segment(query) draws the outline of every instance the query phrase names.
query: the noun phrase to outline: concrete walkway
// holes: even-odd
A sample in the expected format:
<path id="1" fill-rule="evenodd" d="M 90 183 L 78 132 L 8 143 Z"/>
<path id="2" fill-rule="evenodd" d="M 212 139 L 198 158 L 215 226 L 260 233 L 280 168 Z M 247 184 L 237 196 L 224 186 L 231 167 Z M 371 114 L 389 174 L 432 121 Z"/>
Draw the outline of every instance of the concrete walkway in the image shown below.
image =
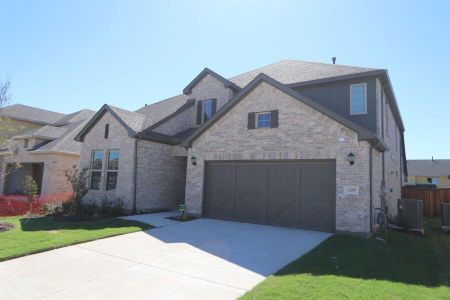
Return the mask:
<path id="1" fill-rule="evenodd" d="M 0 298 L 5 299 L 194 299 L 235 299 L 282 267 L 315 247 L 331 235 L 323 233 L 208 219 L 200 219 L 183 223 L 172 223 L 144 232 L 127 234 L 45 252 L 0 263 Z M 158 217 L 150 215 L 149 219 Z"/>

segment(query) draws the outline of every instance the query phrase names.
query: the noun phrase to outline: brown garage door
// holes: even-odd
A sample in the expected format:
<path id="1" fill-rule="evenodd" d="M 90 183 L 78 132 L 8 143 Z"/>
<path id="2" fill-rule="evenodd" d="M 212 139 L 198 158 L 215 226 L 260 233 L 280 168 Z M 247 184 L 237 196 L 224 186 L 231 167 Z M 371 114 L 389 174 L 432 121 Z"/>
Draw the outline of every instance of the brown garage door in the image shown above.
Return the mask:
<path id="1" fill-rule="evenodd" d="M 208 162 L 206 165 L 204 206 L 204 216 L 213 218 L 279 226 L 301 228 L 322 231 L 335 232 L 335 188 L 336 184 L 335 173 L 335 161 L 276 161 L 266 162 L 256 161 L 254 162 Z"/>

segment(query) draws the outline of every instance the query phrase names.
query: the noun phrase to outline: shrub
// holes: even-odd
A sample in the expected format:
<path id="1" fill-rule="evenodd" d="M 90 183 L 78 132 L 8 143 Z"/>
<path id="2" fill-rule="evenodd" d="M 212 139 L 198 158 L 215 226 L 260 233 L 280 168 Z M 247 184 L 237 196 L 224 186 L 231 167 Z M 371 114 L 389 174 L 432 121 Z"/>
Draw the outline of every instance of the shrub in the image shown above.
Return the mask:
<path id="1" fill-rule="evenodd" d="M 113 204 L 113 202 L 109 200 L 107 195 L 106 194 L 102 196 L 99 212 L 102 215 L 109 215 L 111 212 Z"/>
<path id="2" fill-rule="evenodd" d="M 38 186 L 36 182 L 31 176 L 27 175 L 24 182 L 24 190 L 26 197 L 27 195 L 27 200 L 29 203 L 29 213 L 31 216 L 32 212 L 32 204 L 36 197 L 38 192 Z"/>
<path id="3" fill-rule="evenodd" d="M 71 171 L 66 171 L 65 173 L 66 181 L 72 186 L 73 195 L 68 203 L 70 203 L 69 209 L 66 213 L 77 215 L 80 209 L 83 197 L 87 194 L 88 190 L 87 183 L 87 173 L 88 169 L 84 168 L 80 173 L 78 169 L 74 164 Z"/>
<path id="4" fill-rule="evenodd" d="M 87 204 L 83 204 L 81 210 L 83 215 L 92 216 L 96 215 L 98 211 L 98 208 L 96 203 L 91 201 Z"/>
<path id="5" fill-rule="evenodd" d="M 63 203 L 61 202 L 46 202 L 48 203 L 44 203 L 43 208 L 44 213 L 47 214 L 58 214 L 63 213 L 64 209 L 63 208 Z"/>
<path id="6" fill-rule="evenodd" d="M 113 203 L 111 211 L 111 214 L 114 216 L 120 216 L 124 214 L 124 205 L 125 205 L 124 201 L 120 198 L 116 198 Z"/>

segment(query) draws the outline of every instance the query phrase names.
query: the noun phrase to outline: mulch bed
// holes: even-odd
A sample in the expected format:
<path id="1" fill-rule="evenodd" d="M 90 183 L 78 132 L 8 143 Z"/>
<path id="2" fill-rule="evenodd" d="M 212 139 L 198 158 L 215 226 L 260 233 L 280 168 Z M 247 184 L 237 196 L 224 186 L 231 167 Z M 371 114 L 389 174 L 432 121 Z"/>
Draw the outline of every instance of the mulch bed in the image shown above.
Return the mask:
<path id="1" fill-rule="evenodd" d="M 0 232 L 3 232 L 11 230 L 15 227 L 15 225 L 10 223 L 0 223 Z"/>
<path id="2" fill-rule="evenodd" d="M 165 218 L 171 220 L 175 221 L 184 222 L 195 220 L 199 218 L 198 217 L 192 216 L 186 216 L 183 218 L 180 216 L 169 216 L 171 217 L 167 217 Z"/>
<path id="3" fill-rule="evenodd" d="M 90 216 L 66 215 L 54 215 L 53 218 L 54 221 L 61 222 L 71 222 L 90 221 L 96 221 L 107 217 L 105 216 Z"/>

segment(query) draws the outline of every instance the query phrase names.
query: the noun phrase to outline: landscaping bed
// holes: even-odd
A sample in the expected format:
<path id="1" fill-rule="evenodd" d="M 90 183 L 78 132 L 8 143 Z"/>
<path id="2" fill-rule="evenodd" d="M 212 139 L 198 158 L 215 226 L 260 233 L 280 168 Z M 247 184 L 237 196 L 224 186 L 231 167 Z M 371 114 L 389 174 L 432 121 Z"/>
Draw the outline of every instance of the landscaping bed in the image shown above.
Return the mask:
<path id="1" fill-rule="evenodd" d="M 442 232 L 439 228 L 440 224 L 438 219 L 428 219 L 425 224 L 425 236 L 418 236 L 413 234 L 389 230 L 386 242 L 379 241 L 375 237 L 368 239 L 338 235 L 333 236 L 304 256 L 288 265 L 244 295 L 242 299 L 399 299 L 450 299 L 450 235 Z"/>
<path id="2" fill-rule="evenodd" d="M 198 217 L 192 216 L 182 216 L 184 217 L 178 216 L 170 216 L 165 218 L 171 220 L 175 221 L 184 222 L 195 220 L 199 218 Z"/>
<path id="3" fill-rule="evenodd" d="M 25 216 L 16 217 L 0 218 L 0 223 L 9 223 L 15 227 L 8 231 L 0 232 L 0 261 L 70 245 L 112 236 L 124 234 L 148 229 L 152 227 L 144 223 L 116 218 L 103 218 L 96 220 L 92 219 L 85 221 L 60 222 L 55 220 L 50 216 L 33 217 L 29 219 Z"/>

